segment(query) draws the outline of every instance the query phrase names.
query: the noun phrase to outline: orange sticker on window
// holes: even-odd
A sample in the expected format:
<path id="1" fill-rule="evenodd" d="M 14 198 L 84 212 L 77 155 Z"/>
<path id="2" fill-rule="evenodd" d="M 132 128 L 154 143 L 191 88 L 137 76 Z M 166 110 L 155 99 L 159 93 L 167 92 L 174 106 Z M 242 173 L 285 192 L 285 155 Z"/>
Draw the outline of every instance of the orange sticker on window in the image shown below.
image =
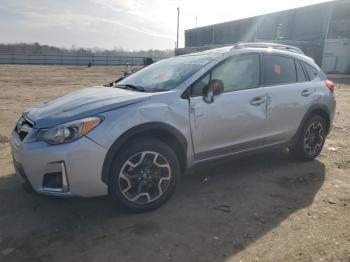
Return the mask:
<path id="1" fill-rule="evenodd" d="M 275 64 L 275 70 L 274 68 L 275 74 L 280 75 L 281 73 L 281 66 L 277 64 Z"/>

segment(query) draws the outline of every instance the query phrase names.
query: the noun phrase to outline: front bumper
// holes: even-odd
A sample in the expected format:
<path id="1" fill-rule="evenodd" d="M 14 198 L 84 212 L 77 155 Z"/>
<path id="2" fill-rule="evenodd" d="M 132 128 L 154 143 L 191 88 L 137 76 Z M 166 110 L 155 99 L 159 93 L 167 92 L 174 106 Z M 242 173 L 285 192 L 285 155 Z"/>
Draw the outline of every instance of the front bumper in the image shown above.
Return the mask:
<path id="1" fill-rule="evenodd" d="M 107 150 L 90 139 L 85 137 L 73 142 L 59 145 L 50 145 L 45 142 L 39 141 L 33 142 L 19 141 L 17 132 L 12 132 L 11 145 L 13 158 L 17 176 L 22 184 L 29 183 L 36 192 L 49 195 L 60 196 L 70 196 L 91 197 L 105 195 L 107 194 L 107 185 L 102 182 L 101 177 L 103 163 L 107 152 Z M 60 174 L 62 188 L 57 188 L 47 186 L 46 179 L 50 174 Z"/>

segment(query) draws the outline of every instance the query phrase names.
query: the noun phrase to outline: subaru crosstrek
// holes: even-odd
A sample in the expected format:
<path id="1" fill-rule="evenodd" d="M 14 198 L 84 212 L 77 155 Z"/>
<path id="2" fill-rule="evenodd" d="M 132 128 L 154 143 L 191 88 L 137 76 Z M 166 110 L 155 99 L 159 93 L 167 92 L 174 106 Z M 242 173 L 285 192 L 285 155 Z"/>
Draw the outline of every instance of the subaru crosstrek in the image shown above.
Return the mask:
<path id="1" fill-rule="evenodd" d="M 12 133 L 11 145 L 16 174 L 22 183 L 39 193 L 63 197 L 70 196 L 90 197 L 108 194 L 125 207 L 139 211 L 152 209 L 164 203 L 173 193 L 180 175 L 199 164 L 212 160 L 278 148 L 288 148 L 295 157 L 302 160 L 312 160 L 320 153 L 333 121 L 335 109 L 334 85 L 311 58 L 304 55 L 299 48 L 275 44 L 254 43 L 239 45 L 179 56 L 162 60 L 114 82 L 110 87 L 85 88 L 34 107 L 23 113 Z"/>

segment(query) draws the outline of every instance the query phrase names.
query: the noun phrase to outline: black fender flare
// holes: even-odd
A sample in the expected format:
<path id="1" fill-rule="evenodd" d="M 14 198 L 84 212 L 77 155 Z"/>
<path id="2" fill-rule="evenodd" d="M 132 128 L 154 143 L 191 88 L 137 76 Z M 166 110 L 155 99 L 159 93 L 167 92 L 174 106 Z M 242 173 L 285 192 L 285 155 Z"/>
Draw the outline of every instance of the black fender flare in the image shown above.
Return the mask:
<path id="1" fill-rule="evenodd" d="M 109 149 L 105 158 L 103 165 L 102 171 L 101 178 L 104 183 L 108 185 L 108 183 L 110 172 L 110 168 L 113 160 L 115 156 L 125 143 L 132 138 L 138 135 L 141 135 L 145 133 L 151 132 L 162 131 L 167 133 L 171 135 L 176 138 L 177 142 L 181 145 L 181 150 L 185 157 L 187 156 L 187 148 L 188 144 L 186 139 L 184 135 L 177 129 L 171 125 L 160 122 L 147 122 L 149 123 L 144 123 L 133 127 L 128 130 L 121 135 L 116 140 Z"/>
<path id="2" fill-rule="evenodd" d="M 310 117 L 311 115 L 316 114 L 320 114 L 321 111 L 322 113 L 321 117 L 322 116 L 327 116 L 327 119 L 325 119 L 328 125 L 327 135 L 330 129 L 330 120 L 331 122 L 330 112 L 328 108 L 328 107 L 323 104 L 313 104 L 307 111 L 304 115 L 300 124 L 295 134 L 290 141 L 290 145 L 294 145 L 297 141 L 304 126 L 306 122 Z"/>

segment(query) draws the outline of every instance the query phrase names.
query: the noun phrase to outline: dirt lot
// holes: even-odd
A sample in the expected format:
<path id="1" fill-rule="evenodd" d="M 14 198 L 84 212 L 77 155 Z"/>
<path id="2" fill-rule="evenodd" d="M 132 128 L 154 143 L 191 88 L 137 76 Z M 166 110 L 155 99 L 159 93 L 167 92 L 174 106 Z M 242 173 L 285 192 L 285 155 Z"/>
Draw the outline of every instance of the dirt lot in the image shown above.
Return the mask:
<path id="1" fill-rule="evenodd" d="M 55 199 L 26 194 L 15 179 L 8 139 L 12 128 L 23 110 L 35 104 L 82 87 L 102 84 L 117 78 L 122 68 L 45 66 L 8 66 L 0 65 L 0 257 L 0 261 L 256 261 L 350 261 L 350 84 L 338 84 L 336 92 L 338 104 L 335 124 L 321 156 L 313 162 L 303 163 L 295 161 L 287 151 L 278 151 L 232 161 L 221 162 L 214 166 L 200 170 L 182 180 L 174 197 L 164 206 L 152 212 L 141 214 L 128 213 L 115 206 L 108 198 L 86 199 Z"/>

